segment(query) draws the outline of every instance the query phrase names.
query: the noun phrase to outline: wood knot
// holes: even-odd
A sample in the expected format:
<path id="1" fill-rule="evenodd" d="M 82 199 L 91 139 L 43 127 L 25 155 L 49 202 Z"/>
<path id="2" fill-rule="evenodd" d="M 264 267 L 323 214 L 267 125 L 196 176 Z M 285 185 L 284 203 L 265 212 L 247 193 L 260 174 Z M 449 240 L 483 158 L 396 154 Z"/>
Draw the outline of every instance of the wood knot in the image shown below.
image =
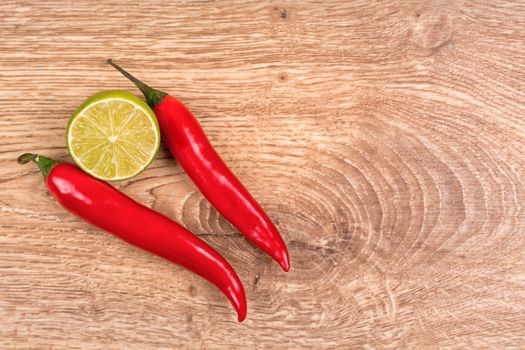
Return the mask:
<path id="1" fill-rule="evenodd" d="M 284 7 L 274 6 L 273 9 L 274 13 L 276 13 L 278 18 L 285 20 L 289 17 L 289 13 L 288 12 Z"/>
<path id="2" fill-rule="evenodd" d="M 428 54 L 434 54 L 451 41 L 453 33 L 453 26 L 452 21 L 449 16 L 442 14 L 428 14 L 418 11 L 413 18 L 413 24 L 410 33 L 410 41 L 421 49 L 428 51 Z"/>
<path id="3" fill-rule="evenodd" d="M 191 297 L 195 297 L 197 295 L 197 291 L 195 286 L 191 285 L 188 288 L 188 293 Z"/>
<path id="4" fill-rule="evenodd" d="M 261 274 L 259 273 L 257 273 L 254 278 L 253 281 L 253 288 L 252 288 L 254 292 L 257 288 L 257 286 L 260 280 L 261 276 Z"/>
<path id="5" fill-rule="evenodd" d="M 278 74 L 278 80 L 282 82 L 286 81 L 287 79 L 288 81 L 288 77 L 287 73 L 283 72 Z"/>

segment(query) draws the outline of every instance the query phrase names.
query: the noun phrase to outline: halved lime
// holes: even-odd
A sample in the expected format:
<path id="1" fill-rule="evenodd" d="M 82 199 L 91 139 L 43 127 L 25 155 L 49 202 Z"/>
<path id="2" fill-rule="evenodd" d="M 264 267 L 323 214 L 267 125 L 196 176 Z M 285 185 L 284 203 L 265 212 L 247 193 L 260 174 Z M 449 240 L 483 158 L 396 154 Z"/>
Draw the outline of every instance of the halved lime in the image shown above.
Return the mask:
<path id="1" fill-rule="evenodd" d="M 145 169 L 153 160 L 160 146 L 160 133 L 158 123 L 153 112 L 146 103 L 128 91 L 102 91 L 90 97 L 74 112 L 67 126 L 67 145 L 74 162 L 84 171 L 97 178 L 104 180 L 116 181 L 131 178 Z"/>

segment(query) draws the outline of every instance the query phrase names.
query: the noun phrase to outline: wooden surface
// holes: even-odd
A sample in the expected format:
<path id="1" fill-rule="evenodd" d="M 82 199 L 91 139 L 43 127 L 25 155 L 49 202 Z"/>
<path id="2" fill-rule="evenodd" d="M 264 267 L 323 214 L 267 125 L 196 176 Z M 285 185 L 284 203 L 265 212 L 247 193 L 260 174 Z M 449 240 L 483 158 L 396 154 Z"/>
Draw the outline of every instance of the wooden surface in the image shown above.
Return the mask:
<path id="1" fill-rule="evenodd" d="M 0 349 L 238 349 L 525 348 L 525 3 L 521 1 L 364 1 L 135 1 L 113 4 L 92 0 L 64 1 L 2 1 L 0 5 L 0 228 Z M 243 238 L 209 206 L 165 148 L 147 171 L 131 181 L 116 184 L 123 192 L 184 224 L 220 251 L 237 270 L 245 286 L 249 305 L 248 319 L 239 325 L 228 302 L 212 285 L 182 269 L 132 247 L 70 216 L 51 199 L 35 166 L 20 166 L 14 161 L 19 154 L 30 150 L 69 161 L 64 140 L 66 123 L 74 108 L 91 94 L 104 89 L 127 89 L 139 93 L 104 61 L 110 57 L 153 86 L 178 96 L 198 117 L 218 151 L 264 207 L 283 233 L 291 254 L 292 271 L 287 274 Z"/>

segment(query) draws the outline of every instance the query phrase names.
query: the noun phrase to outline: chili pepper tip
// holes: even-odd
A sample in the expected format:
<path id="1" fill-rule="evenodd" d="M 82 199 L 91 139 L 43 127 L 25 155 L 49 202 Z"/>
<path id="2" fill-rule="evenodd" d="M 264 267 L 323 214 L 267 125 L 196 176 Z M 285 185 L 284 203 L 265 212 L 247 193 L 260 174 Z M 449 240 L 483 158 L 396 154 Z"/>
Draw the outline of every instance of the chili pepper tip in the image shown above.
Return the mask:
<path id="1" fill-rule="evenodd" d="M 289 272 L 290 268 L 290 266 L 289 257 L 287 252 L 284 253 L 287 253 L 278 260 L 277 261 L 278 263 L 282 268 L 285 272 Z"/>
<path id="2" fill-rule="evenodd" d="M 238 322 L 240 323 L 244 321 L 246 317 L 246 311 L 239 313 L 238 316 Z"/>
<path id="3" fill-rule="evenodd" d="M 290 268 L 290 264 L 288 259 L 284 261 L 281 264 L 282 269 L 286 272 L 289 272 Z"/>

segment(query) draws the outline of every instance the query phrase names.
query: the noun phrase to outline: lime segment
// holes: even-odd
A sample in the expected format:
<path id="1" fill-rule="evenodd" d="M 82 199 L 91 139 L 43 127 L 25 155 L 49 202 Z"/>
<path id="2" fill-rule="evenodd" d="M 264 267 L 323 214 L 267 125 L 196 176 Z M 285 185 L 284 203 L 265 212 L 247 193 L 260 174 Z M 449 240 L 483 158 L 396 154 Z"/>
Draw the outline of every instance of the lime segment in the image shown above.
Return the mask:
<path id="1" fill-rule="evenodd" d="M 105 180 L 116 181 L 131 178 L 145 169 L 153 160 L 160 146 L 160 134 L 158 124 L 154 114 L 147 104 L 134 95 L 126 91 L 104 91 L 96 94 L 87 99 L 75 112 L 69 122 L 67 130 L 67 145 L 73 159 L 79 167 L 94 177 Z"/>

